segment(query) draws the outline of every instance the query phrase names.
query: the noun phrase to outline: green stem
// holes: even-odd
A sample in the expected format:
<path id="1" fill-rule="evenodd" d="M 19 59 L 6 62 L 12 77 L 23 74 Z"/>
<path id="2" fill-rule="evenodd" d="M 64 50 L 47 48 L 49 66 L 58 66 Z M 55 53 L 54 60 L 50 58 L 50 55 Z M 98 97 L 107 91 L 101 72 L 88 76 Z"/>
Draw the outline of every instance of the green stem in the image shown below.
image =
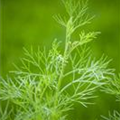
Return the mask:
<path id="1" fill-rule="evenodd" d="M 64 75 L 63 76 L 64 73 L 65 63 L 67 59 L 68 45 L 68 44 L 70 40 L 70 35 L 69 37 L 67 33 L 69 32 L 66 30 L 66 35 L 65 46 L 64 57 L 63 55 L 64 61 L 62 63 L 62 68 L 60 76 L 58 80 L 58 87 L 57 87 L 59 92 L 60 89 L 62 80 L 62 79 Z"/>
<path id="2" fill-rule="evenodd" d="M 68 58 L 67 55 L 68 51 L 69 43 L 71 36 L 71 34 L 69 34 L 69 30 L 67 26 L 66 28 L 66 33 L 65 46 L 64 54 L 63 55 L 64 61 L 62 61 L 62 67 L 58 81 L 57 92 L 56 90 L 55 101 L 55 107 L 58 103 L 57 104 L 58 101 L 59 93 L 61 86 L 62 80 L 64 76 L 64 70 L 66 65 L 65 64 L 67 63 L 65 63 Z"/>

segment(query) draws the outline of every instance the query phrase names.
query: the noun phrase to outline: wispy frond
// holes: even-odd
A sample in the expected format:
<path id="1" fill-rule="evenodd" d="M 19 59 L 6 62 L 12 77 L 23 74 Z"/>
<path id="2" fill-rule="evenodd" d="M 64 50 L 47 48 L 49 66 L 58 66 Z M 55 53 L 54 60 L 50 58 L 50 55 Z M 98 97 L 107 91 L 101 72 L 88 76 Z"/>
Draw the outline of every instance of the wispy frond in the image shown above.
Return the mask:
<path id="1" fill-rule="evenodd" d="M 120 101 L 120 75 L 116 76 L 118 75 L 114 75 L 112 80 L 112 78 L 111 78 L 106 85 L 102 87 L 102 91 L 109 94 L 116 96 L 117 101 Z"/>
<path id="2" fill-rule="evenodd" d="M 114 111 L 112 115 L 110 112 L 108 117 L 103 116 L 101 117 L 105 120 L 120 120 L 120 113 L 116 111 Z"/>

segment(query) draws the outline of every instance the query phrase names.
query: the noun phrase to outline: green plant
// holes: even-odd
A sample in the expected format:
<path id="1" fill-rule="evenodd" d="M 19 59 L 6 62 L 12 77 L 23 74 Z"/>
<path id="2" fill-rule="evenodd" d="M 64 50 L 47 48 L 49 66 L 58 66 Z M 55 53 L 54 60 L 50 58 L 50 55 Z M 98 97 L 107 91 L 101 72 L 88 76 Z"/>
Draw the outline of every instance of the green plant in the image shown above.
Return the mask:
<path id="1" fill-rule="evenodd" d="M 7 102 L 3 111 L 2 107 L 0 107 L 0 120 L 5 120 L 9 119 L 10 120 L 10 118 L 9 117 L 12 111 L 12 109 L 9 111 L 8 109 L 9 103 Z"/>
<path id="2" fill-rule="evenodd" d="M 81 31 L 79 35 L 79 39 L 74 41 L 72 36 L 79 27 L 89 24 L 93 17 L 89 17 L 86 12 L 88 8 L 87 6 L 87 2 L 76 2 L 73 0 L 62 0 L 68 14 L 68 18 L 61 17 L 60 15 L 54 17 L 56 21 L 60 24 L 65 27 L 66 31 L 64 51 L 62 53 L 59 49 L 60 43 L 57 39 L 53 42 L 51 50 L 48 51 L 45 49 L 41 51 L 39 47 L 37 53 L 31 48 L 30 52 L 24 48 L 25 58 L 21 58 L 22 65 L 18 67 L 17 65 L 16 68 L 17 70 L 12 72 L 14 76 L 14 78 L 7 77 L 6 81 L 1 77 L 0 86 L 0 101 L 4 102 L 8 101 L 12 107 L 12 111 L 8 113 L 7 106 L 3 115 L 1 111 L 1 119 L 8 120 L 10 119 L 15 120 L 67 120 L 68 111 L 73 109 L 73 105 L 77 102 L 86 107 L 91 104 L 90 99 L 97 97 L 94 93 L 98 88 L 105 84 L 109 80 L 111 75 L 113 75 L 113 69 L 108 68 L 109 61 L 106 59 L 108 58 L 103 55 L 98 61 L 92 56 L 89 48 L 86 44 L 96 38 L 100 32 L 90 32 L 86 33 L 85 31 Z M 4 106 L 0 106 L 1 108 Z"/>
<path id="3" fill-rule="evenodd" d="M 103 116 L 102 116 L 104 120 L 120 120 L 120 113 L 119 113 L 116 111 L 114 111 L 113 114 L 110 114 L 109 112 L 109 117 L 108 118 Z"/>
<path id="4" fill-rule="evenodd" d="M 116 101 L 119 102 L 120 102 L 120 75 L 116 76 L 115 74 L 113 77 L 114 78 L 111 78 L 108 82 L 108 83 L 103 86 L 102 87 L 102 91 L 108 94 L 114 95 L 116 97 Z M 108 118 L 103 116 L 104 119 L 107 120 L 120 120 L 120 113 L 118 111 L 114 111 L 112 116 L 109 112 L 109 117 Z"/>
<path id="5" fill-rule="evenodd" d="M 107 83 L 106 85 L 102 87 L 102 91 L 108 93 L 106 94 L 110 94 L 116 96 L 116 100 L 119 101 L 120 101 L 120 75 L 116 76 L 115 74 L 112 79 L 111 77 L 111 79 L 108 81 L 108 85 Z"/>

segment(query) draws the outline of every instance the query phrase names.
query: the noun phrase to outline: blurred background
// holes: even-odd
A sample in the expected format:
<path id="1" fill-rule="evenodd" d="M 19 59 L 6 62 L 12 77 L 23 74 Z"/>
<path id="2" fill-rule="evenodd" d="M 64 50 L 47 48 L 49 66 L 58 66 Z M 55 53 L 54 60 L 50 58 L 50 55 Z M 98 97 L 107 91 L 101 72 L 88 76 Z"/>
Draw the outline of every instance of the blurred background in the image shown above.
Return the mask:
<path id="1" fill-rule="evenodd" d="M 65 14 L 65 10 L 60 0 L 1 0 L 1 23 L 0 27 L 1 31 L 0 50 L 0 75 L 5 76 L 10 71 L 15 69 L 12 63 L 19 65 L 20 63 L 19 57 L 20 59 L 23 55 L 23 46 L 29 49 L 32 45 L 36 50 L 39 45 L 42 49 L 45 45 L 47 49 L 50 48 L 52 41 L 56 38 L 64 42 L 65 34 L 64 35 L 65 30 L 54 21 L 53 16 L 59 13 Z M 94 41 L 90 44 L 92 49 L 93 53 L 97 58 L 104 54 L 108 56 L 108 58 L 112 58 L 113 60 L 109 66 L 116 69 L 116 73 L 120 72 L 120 46 L 120 38 L 119 34 L 120 26 L 119 10 L 120 6 L 120 0 L 89 0 L 89 8 L 88 13 L 92 15 L 96 15 L 95 19 L 88 25 L 82 28 L 88 31 L 101 31 L 101 35 Z M 75 119 L 73 120 L 78 120 L 77 118 L 85 120 L 92 120 L 96 118 L 102 114 L 107 115 L 109 110 L 120 109 L 120 105 L 114 101 L 114 97 L 104 95 L 103 93 L 99 93 L 100 97 L 96 99 L 96 105 L 90 106 L 89 108 L 85 108 L 80 105 L 75 105 L 75 110 L 71 112 L 70 117 Z M 82 30 L 80 29 L 76 32 L 78 33 Z"/>

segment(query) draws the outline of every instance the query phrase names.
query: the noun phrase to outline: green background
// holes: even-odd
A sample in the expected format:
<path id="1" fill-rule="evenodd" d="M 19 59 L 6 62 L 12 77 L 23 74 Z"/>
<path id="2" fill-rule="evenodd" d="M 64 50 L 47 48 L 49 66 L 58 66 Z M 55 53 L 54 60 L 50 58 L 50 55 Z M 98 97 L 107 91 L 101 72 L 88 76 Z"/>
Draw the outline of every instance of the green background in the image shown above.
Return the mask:
<path id="1" fill-rule="evenodd" d="M 0 71 L 2 76 L 5 76 L 9 71 L 14 70 L 12 63 L 19 65 L 20 63 L 19 57 L 20 59 L 23 55 L 23 47 L 30 48 L 32 45 L 35 50 L 39 45 L 42 49 L 44 45 L 48 48 L 50 48 L 52 41 L 56 38 L 64 42 L 65 33 L 64 35 L 65 30 L 54 21 L 53 16 L 58 13 L 65 14 L 65 10 L 60 0 L 1 0 L 1 26 L 0 57 Z M 95 13 L 96 17 L 91 24 L 83 27 L 82 29 L 89 31 L 101 31 L 101 35 L 94 41 L 90 44 L 92 49 L 93 54 L 97 57 L 99 57 L 103 54 L 107 55 L 108 57 L 114 59 L 109 66 L 116 69 L 117 74 L 120 70 L 120 57 L 119 53 L 120 49 L 119 47 L 120 43 L 119 29 L 120 27 L 119 10 L 120 0 L 89 0 L 89 9 L 88 13 L 94 15 Z M 96 98 L 96 105 L 89 106 L 89 108 L 85 108 L 80 105 L 75 105 L 75 110 L 69 113 L 72 119 L 74 116 L 74 120 L 77 120 L 77 118 L 85 120 L 92 120 L 96 118 L 102 114 L 107 114 L 109 110 L 120 109 L 120 105 L 114 101 L 114 97 L 105 95 L 99 91 L 99 98 Z M 78 33 L 82 30 L 80 29 L 76 32 Z"/>

